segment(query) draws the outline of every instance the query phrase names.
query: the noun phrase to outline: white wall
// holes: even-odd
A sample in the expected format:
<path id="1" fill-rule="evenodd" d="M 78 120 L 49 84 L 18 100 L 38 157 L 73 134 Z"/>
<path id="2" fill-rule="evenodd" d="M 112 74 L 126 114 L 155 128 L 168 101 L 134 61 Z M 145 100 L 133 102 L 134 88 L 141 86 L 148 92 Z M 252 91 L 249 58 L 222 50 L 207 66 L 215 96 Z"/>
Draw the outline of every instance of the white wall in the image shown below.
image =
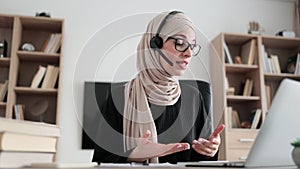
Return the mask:
<path id="1" fill-rule="evenodd" d="M 135 36 L 124 39 L 112 49 L 105 58 L 99 55 L 99 51 L 104 52 L 108 50 L 101 51 L 105 44 L 103 40 L 112 40 L 108 37 L 122 32 L 134 32 L 139 33 L 145 30 L 145 25 L 154 13 L 169 10 L 182 10 L 192 18 L 196 25 L 207 39 L 206 41 L 210 40 L 221 32 L 232 32 L 245 33 L 247 29 L 247 22 L 254 20 L 259 22 L 265 30 L 267 34 L 274 34 L 279 30 L 285 29 L 292 30 L 293 26 L 293 22 L 294 0 L 196 0 L 192 1 L 172 0 L 161 1 L 157 0 L 146 1 L 136 0 L 121 1 L 113 0 L 108 1 L 94 0 L 42 0 L 28 0 L 24 1 L 12 0 L 0 0 L 0 13 L 11 14 L 30 15 L 34 15 L 36 11 L 46 10 L 51 12 L 52 17 L 65 18 L 65 37 L 62 79 L 61 121 L 62 135 L 59 143 L 58 160 L 62 162 L 86 162 L 91 160 L 92 155 L 92 151 L 80 150 L 81 138 L 81 120 L 83 97 L 83 81 L 92 79 L 108 81 L 117 78 L 122 80 L 131 78 L 134 73 L 135 69 L 134 57 L 127 57 L 134 54 L 139 36 Z M 116 23 L 125 24 L 121 21 L 129 21 L 125 27 L 115 27 L 111 30 L 102 31 Z M 200 62 L 207 66 L 209 59 L 205 54 Z M 144 19 L 138 18 L 136 23 L 132 24 L 132 17 L 140 16 L 143 14 Z M 115 68 L 120 68 L 118 73 L 122 73 L 122 76 L 115 77 Z M 198 72 L 203 72 L 196 67 L 193 71 Z M 207 74 L 202 74 L 203 78 L 207 78 Z M 117 41 L 111 41 L 112 44 Z"/>

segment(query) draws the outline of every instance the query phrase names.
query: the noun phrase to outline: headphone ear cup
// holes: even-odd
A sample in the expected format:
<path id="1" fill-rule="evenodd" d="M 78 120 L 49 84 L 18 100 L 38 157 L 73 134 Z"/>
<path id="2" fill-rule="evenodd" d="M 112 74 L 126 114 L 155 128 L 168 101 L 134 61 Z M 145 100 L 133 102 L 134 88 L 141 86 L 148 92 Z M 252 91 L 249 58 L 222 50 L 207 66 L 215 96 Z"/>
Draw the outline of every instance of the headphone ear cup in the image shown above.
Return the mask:
<path id="1" fill-rule="evenodd" d="M 157 36 L 152 37 L 150 41 L 150 47 L 152 48 L 156 48 L 161 49 L 163 46 L 163 39 L 159 36 L 155 35 Z"/>

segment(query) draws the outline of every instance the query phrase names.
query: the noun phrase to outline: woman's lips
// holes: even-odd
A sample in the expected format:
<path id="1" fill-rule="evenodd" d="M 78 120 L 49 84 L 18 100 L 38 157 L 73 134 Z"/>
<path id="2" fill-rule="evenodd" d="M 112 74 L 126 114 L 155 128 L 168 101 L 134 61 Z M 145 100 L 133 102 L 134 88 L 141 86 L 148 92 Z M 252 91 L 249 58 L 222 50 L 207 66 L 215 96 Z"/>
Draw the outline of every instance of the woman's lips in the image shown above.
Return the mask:
<path id="1" fill-rule="evenodd" d="M 181 69 L 185 70 L 187 68 L 188 62 L 186 61 L 176 61 L 176 63 Z"/>

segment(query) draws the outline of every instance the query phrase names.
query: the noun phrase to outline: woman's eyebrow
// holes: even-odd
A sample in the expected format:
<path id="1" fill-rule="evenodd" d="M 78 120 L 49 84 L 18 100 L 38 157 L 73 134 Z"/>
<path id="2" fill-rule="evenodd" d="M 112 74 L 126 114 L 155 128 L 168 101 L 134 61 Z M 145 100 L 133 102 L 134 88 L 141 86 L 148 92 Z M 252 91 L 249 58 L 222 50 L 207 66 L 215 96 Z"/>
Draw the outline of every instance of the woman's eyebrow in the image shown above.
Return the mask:
<path id="1" fill-rule="evenodd" d="M 183 34 L 177 34 L 172 37 L 179 37 L 187 41 L 187 36 Z M 193 39 L 192 42 L 196 42 L 196 39 Z"/>

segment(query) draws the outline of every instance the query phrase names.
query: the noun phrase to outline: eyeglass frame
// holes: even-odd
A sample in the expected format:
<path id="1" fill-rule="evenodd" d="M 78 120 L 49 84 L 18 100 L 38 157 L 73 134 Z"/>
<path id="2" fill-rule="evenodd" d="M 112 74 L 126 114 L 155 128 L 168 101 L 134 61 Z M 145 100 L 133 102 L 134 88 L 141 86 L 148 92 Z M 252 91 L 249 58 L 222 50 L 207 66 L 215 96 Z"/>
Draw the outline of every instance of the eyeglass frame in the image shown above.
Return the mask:
<path id="1" fill-rule="evenodd" d="M 168 37 L 166 41 L 170 40 L 171 39 L 175 40 L 175 44 L 174 45 L 176 46 L 174 46 L 177 51 L 180 52 L 184 52 L 189 48 L 190 48 L 193 54 L 193 56 L 197 56 L 199 53 L 201 49 L 201 45 L 197 44 L 191 44 L 186 40 L 181 38 L 169 37 Z M 180 44 L 176 42 L 179 40 L 181 40 L 188 45 L 187 46 L 184 50 L 181 50 L 177 49 L 177 45 L 178 45 Z M 194 54 L 193 50 L 197 45 L 199 48 L 199 50 L 195 53 Z"/>

